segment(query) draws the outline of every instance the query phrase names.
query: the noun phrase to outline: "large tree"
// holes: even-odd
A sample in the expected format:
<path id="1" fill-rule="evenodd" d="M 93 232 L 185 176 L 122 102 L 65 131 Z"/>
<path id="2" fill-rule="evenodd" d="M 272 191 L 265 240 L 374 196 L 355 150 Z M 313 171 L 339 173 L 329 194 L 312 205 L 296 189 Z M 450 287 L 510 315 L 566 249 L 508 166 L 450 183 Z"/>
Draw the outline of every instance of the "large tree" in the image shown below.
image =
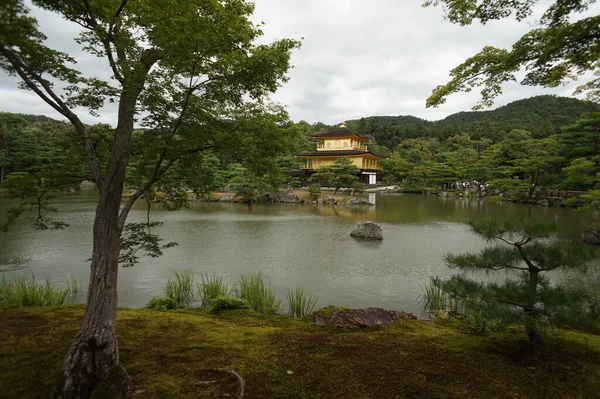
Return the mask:
<path id="1" fill-rule="evenodd" d="M 83 322 L 64 360 L 58 397 L 87 398 L 100 383 L 104 389 L 120 388 L 126 376 L 120 363 L 114 324 L 117 308 L 117 278 L 122 236 L 128 214 L 135 202 L 159 184 L 178 201 L 182 193 L 164 181 L 170 170 L 186 157 L 222 145 L 243 149 L 254 140 L 263 141 L 261 125 L 252 121 L 266 112 L 263 99 L 283 82 L 290 65 L 290 52 L 300 44 L 287 38 L 268 44 L 254 44 L 263 31 L 249 20 L 255 6 L 242 0 L 200 1 L 196 0 L 32 0 L 33 5 L 58 14 L 81 29 L 77 41 L 82 49 L 102 59 L 111 76 L 109 80 L 86 76 L 85 71 L 76 69 L 76 60 L 70 55 L 48 46 L 46 38 L 23 0 L 0 1 L 0 68 L 21 80 L 20 86 L 33 92 L 71 123 L 87 167 L 87 174 L 80 178 L 94 181 L 100 193 L 94 222 L 89 291 Z M 111 131 L 98 142 L 75 110 L 83 107 L 94 113 L 101 112 L 105 102 L 118 104 L 118 116 Z M 134 194 L 121 206 L 129 160 L 134 152 L 141 153 L 132 181 L 135 186 Z M 134 137 L 134 124 L 137 120 L 150 129 Z M 230 131 L 246 133 L 241 140 L 238 134 L 227 136 Z M 251 106 L 244 106 L 245 101 L 252 101 Z M 281 114 L 280 109 L 269 114 Z"/>
<path id="2" fill-rule="evenodd" d="M 556 87 L 591 72 L 594 76 L 576 88 L 575 93 L 587 93 L 588 99 L 596 101 L 600 100 L 600 15 L 581 16 L 597 0 L 554 0 L 534 26 L 509 49 L 486 46 L 477 54 L 469 58 L 450 72 L 452 79 L 447 83 L 435 88 L 426 103 L 428 107 L 442 105 L 448 95 L 458 92 L 468 92 L 475 88 L 481 88 L 481 97 L 474 109 L 490 106 L 495 98 L 502 93 L 502 86 L 505 82 L 516 81 L 520 71 L 525 70 L 525 74 L 519 84 L 531 86 Z M 425 0 L 424 6 L 443 6 L 448 21 L 465 26 L 477 21 L 484 24 L 490 21 L 513 17 L 518 21 L 523 21 L 532 16 L 540 0 Z"/>

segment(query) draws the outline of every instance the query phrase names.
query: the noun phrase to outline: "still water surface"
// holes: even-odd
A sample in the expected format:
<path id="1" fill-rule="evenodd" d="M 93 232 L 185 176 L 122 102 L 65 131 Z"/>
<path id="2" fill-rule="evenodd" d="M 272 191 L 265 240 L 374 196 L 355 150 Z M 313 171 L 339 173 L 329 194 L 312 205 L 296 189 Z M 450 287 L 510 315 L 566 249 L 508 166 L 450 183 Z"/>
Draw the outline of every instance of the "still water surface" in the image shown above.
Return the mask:
<path id="1" fill-rule="evenodd" d="M 179 246 L 166 250 L 161 258 L 143 258 L 136 267 L 119 270 L 119 304 L 125 307 L 141 307 L 154 296 L 162 295 L 165 282 L 175 271 L 189 269 L 199 276 L 204 272 L 220 274 L 231 286 L 241 274 L 261 271 L 267 280 L 271 282 L 281 298 L 285 298 L 285 288 L 302 286 L 319 297 L 319 306 L 334 304 L 349 307 L 366 307 L 373 306 L 420 313 L 418 297 L 422 286 L 433 275 L 447 276 L 453 273 L 443 262 L 443 254 L 478 250 L 485 246 L 485 241 L 471 234 L 464 223 L 474 216 L 518 216 L 554 219 L 562 225 L 558 236 L 575 239 L 581 234 L 590 216 L 570 209 L 551 208 L 411 194 L 377 195 L 375 207 L 322 207 L 288 204 L 259 205 L 251 207 L 242 204 L 196 203 L 187 209 L 171 213 L 157 207 L 150 213 L 154 219 L 165 223 L 156 230 L 166 242 L 175 241 Z M 73 274 L 87 285 L 88 277 L 95 195 L 93 190 L 81 193 L 67 194 L 55 199 L 59 217 L 71 226 L 61 231 L 34 231 L 25 221 L 6 233 L 0 233 L 0 267 L 9 268 L 19 259 L 22 269 L 4 272 L 6 278 L 34 273 L 37 278 L 48 277 L 58 285 L 64 285 L 64 278 Z M 385 240 L 375 243 L 355 240 L 348 235 L 358 222 L 366 220 L 377 221 L 382 225 Z M 141 204 L 131 212 L 131 220 L 143 220 L 147 211 Z M 8 200 L 0 201 L 0 216 L 9 205 Z"/>

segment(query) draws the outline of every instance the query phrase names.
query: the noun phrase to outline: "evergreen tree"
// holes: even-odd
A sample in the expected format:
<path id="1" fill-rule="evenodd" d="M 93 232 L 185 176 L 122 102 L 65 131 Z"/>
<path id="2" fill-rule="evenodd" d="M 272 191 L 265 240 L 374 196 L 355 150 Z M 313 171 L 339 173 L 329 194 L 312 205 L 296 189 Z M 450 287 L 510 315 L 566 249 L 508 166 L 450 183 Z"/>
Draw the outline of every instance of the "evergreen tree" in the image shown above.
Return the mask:
<path id="1" fill-rule="evenodd" d="M 582 243 L 567 242 L 550 238 L 558 226 L 553 222 L 537 220 L 513 220 L 479 219 L 469 223 L 473 232 L 491 242 L 498 244 L 487 248 L 478 253 L 470 253 L 458 255 L 450 254 L 445 257 L 449 267 L 468 272 L 513 272 L 517 277 L 507 279 L 503 283 L 478 281 L 462 275 L 456 275 L 448 279 L 433 278 L 432 284 L 454 300 L 459 300 L 468 313 L 480 316 L 482 320 L 498 323 L 510 323 L 514 322 L 523 324 L 531 344 L 536 348 L 544 344 L 538 327 L 543 323 L 556 324 L 589 324 L 599 326 L 600 303 L 582 291 L 567 289 L 545 277 L 545 273 L 554 270 L 574 270 L 585 271 L 587 263 L 595 254 L 592 248 Z"/>
<path id="2" fill-rule="evenodd" d="M 563 133 L 558 136 L 559 147 L 559 151 L 562 156 L 571 159 L 583 157 L 590 157 L 600 155 L 600 112 L 591 112 L 583 114 L 573 125 L 566 127 Z"/>

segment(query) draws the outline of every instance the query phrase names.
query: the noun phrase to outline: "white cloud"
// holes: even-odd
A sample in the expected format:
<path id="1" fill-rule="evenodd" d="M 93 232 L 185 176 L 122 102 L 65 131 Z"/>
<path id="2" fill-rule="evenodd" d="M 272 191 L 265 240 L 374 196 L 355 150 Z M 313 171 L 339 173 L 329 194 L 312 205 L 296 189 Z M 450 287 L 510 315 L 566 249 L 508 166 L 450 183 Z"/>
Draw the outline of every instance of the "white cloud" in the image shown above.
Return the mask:
<path id="1" fill-rule="evenodd" d="M 527 23 L 518 23 L 512 20 L 495 21 L 487 24 L 462 27 L 443 21 L 442 8 L 422 8 L 420 0 L 405 1 L 381 0 L 368 2 L 360 0 L 255 0 L 256 10 L 253 19 L 256 23 L 265 21 L 263 42 L 289 37 L 303 40 L 303 47 L 293 53 L 290 80 L 272 97 L 287 106 L 293 120 L 321 121 L 332 124 L 369 115 L 412 115 L 432 120 L 439 119 L 456 112 L 469 110 L 478 100 L 477 93 L 452 95 L 441 108 L 425 109 L 425 101 L 434 87 L 447 81 L 451 69 L 486 45 L 508 47 L 532 26 Z M 82 52 L 72 40 L 79 31 L 77 26 L 62 20 L 59 16 L 37 10 L 36 15 L 51 44 L 74 55 L 78 61 L 78 66 L 89 76 L 108 77 L 106 62 Z M 32 93 L 17 91 L 15 79 L 0 75 L 0 110 L 13 112 L 36 113 L 57 117 L 55 113 Z M 570 95 L 575 84 L 551 90 L 508 84 L 495 106 L 539 94 Z M 114 124 L 116 120 L 116 107 L 106 107 L 98 119 L 85 114 L 83 118 L 86 122 L 102 122 Z M 600 4 L 592 12 L 597 13 Z"/>

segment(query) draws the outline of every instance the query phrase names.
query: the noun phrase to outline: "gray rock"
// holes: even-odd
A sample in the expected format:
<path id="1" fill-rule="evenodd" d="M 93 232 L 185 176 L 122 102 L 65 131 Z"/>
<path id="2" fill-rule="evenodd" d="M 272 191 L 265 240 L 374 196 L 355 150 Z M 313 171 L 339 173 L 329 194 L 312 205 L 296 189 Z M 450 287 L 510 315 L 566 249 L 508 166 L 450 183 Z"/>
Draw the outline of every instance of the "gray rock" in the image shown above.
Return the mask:
<path id="1" fill-rule="evenodd" d="M 582 237 L 585 242 L 589 244 L 596 245 L 600 245 L 600 231 L 589 230 L 585 230 L 582 236 Z"/>
<path id="2" fill-rule="evenodd" d="M 366 198 L 360 197 L 350 198 L 347 202 L 346 201 L 347 205 L 368 205 L 369 203 L 369 202 Z"/>
<path id="3" fill-rule="evenodd" d="M 295 195 L 289 194 L 285 192 L 280 192 L 272 194 L 268 194 L 264 197 L 266 202 L 275 203 L 275 202 L 282 203 L 296 203 L 300 202 L 299 196 Z"/>
<path id="4" fill-rule="evenodd" d="M 381 308 L 347 309 L 330 305 L 330 306 L 320 309 L 313 313 L 312 317 L 314 322 L 319 325 L 329 325 L 347 330 L 352 329 L 364 328 L 386 324 L 391 324 L 398 319 L 414 320 L 417 317 L 411 313 L 386 310 Z"/>
<path id="5" fill-rule="evenodd" d="M 547 199 L 544 199 L 536 201 L 536 204 L 542 206 L 546 206 L 546 207 L 550 206 L 550 201 Z"/>
<path id="6" fill-rule="evenodd" d="M 380 225 L 374 222 L 366 221 L 367 222 L 362 222 L 358 224 L 358 226 L 349 234 L 353 237 L 366 239 L 371 240 L 383 240 L 382 230 Z"/>
<path id="7" fill-rule="evenodd" d="M 95 186 L 96 185 L 92 182 L 88 180 L 87 180 L 80 182 L 80 186 L 83 188 L 91 188 Z"/>
<path id="8" fill-rule="evenodd" d="M 562 204 L 563 198 L 557 197 L 551 197 L 550 199 L 549 197 L 549 201 L 551 205 L 552 206 L 561 206 Z"/>
<path id="9" fill-rule="evenodd" d="M 324 204 L 324 200 L 322 198 L 318 198 L 317 200 L 317 204 L 319 205 L 323 205 Z"/>
<path id="10" fill-rule="evenodd" d="M 219 198 L 219 202 L 232 202 L 234 200 L 235 196 L 233 195 L 224 195 Z"/>

